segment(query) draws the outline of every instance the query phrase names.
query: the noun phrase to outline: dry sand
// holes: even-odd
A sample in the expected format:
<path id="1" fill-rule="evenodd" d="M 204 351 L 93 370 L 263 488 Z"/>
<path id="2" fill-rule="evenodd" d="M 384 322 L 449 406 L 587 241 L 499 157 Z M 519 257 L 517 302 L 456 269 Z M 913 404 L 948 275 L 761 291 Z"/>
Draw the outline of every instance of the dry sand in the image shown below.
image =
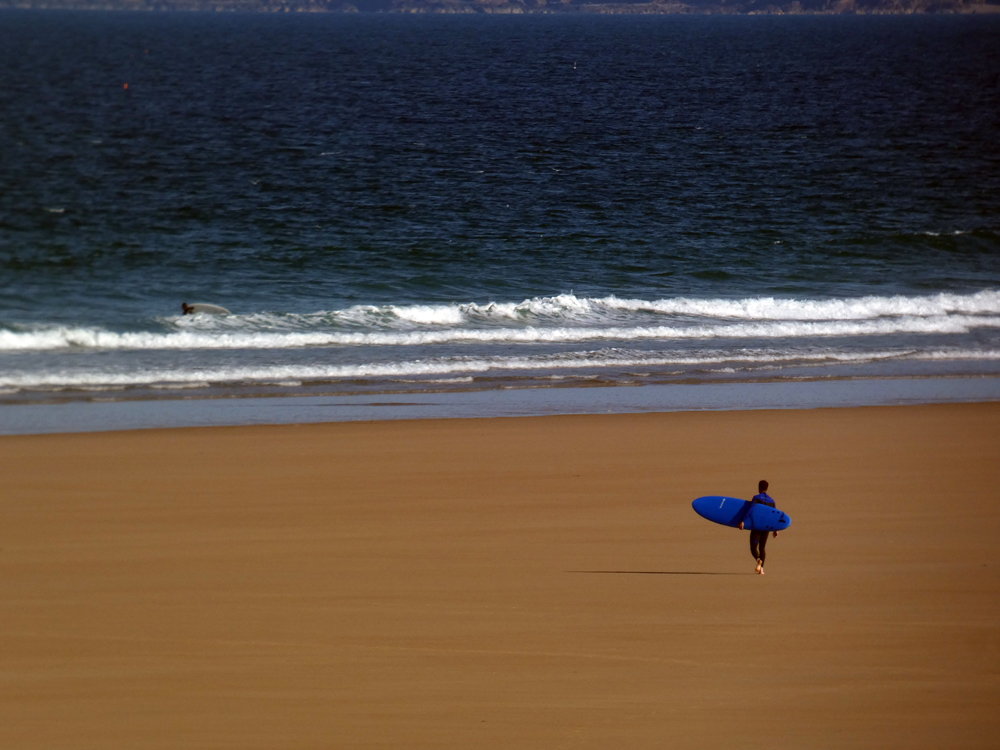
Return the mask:
<path id="1" fill-rule="evenodd" d="M 602 748 L 997 748 L 1000 741 L 1000 403 L 830 410 L 671 414 L 225 428 L 0 438 L 0 747 L 5 748 Z M 749 497 L 762 476 L 794 525 L 768 544 L 767 576 L 755 576 L 745 533 L 708 523 L 692 513 L 690 500 L 705 493 Z"/>

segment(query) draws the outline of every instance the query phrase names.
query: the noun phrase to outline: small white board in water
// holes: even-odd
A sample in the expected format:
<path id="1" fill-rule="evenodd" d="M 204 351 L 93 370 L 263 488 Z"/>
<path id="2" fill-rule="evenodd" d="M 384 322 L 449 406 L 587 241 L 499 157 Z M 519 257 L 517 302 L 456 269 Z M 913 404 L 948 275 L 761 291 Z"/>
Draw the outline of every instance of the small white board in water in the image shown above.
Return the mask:
<path id="1" fill-rule="evenodd" d="M 211 304 L 203 303 L 196 303 L 188 305 L 184 305 L 184 314 L 199 314 L 226 315 L 231 314 L 229 310 L 223 307 Z"/>

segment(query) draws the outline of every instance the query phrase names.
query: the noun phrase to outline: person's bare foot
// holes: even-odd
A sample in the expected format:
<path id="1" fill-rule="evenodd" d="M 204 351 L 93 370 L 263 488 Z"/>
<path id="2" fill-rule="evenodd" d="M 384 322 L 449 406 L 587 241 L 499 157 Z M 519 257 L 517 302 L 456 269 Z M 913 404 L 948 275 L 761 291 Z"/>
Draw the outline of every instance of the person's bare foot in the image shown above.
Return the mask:
<path id="1" fill-rule="evenodd" d="M 763 574 L 763 564 L 762 560 L 758 558 L 757 561 L 756 569 L 755 570 L 757 574 Z"/>

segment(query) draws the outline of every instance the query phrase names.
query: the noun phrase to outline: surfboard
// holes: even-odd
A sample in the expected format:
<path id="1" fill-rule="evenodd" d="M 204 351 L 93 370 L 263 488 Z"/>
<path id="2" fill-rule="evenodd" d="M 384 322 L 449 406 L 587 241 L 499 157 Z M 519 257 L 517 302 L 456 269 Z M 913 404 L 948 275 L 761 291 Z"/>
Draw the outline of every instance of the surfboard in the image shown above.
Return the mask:
<path id="1" fill-rule="evenodd" d="M 223 307 L 211 304 L 203 303 L 196 303 L 192 304 L 185 304 L 184 309 L 184 314 L 195 314 L 199 313 L 221 315 L 231 314 L 229 310 Z"/>
<path id="2" fill-rule="evenodd" d="M 745 530 L 766 531 L 778 531 L 788 528 L 791 522 L 789 516 L 783 512 L 760 503 L 754 504 L 751 510 L 751 501 L 724 496 L 702 496 L 693 501 L 692 506 L 696 513 L 710 521 L 735 528 L 742 520 Z"/>

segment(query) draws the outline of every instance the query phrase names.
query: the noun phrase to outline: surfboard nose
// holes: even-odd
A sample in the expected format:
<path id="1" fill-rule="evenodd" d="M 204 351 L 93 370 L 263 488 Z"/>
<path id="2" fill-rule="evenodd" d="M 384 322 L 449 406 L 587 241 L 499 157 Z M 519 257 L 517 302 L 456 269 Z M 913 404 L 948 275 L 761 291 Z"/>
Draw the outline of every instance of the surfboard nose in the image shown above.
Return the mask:
<path id="1" fill-rule="evenodd" d="M 217 305 L 205 303 L 197 303 L 189 304 L 185 302 L 182 305 L 182 309 L 185 315 L 192 314 L 228 315 L 232 313 L 227 309 Z"/>

